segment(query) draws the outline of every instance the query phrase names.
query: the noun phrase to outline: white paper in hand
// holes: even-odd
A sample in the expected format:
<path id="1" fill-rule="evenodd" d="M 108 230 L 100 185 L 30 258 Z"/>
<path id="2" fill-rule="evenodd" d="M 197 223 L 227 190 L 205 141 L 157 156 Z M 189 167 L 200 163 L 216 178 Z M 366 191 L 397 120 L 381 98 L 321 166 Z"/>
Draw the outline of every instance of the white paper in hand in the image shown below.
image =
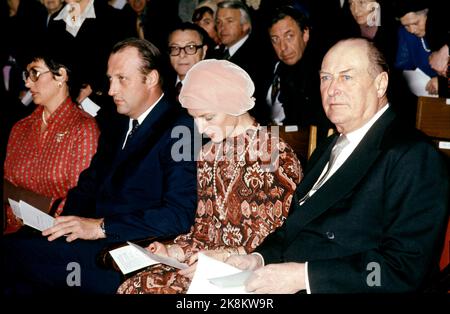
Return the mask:
<path id="1" fill-rule="evenodd" d="M 47 229 L 53 226 L 54 222 L 54 218 L 38 209 L 23 201 L 19 201 L 20 208 L 20 212 L 22 217 L 23 223 L 32 227 L 40 231 Z"/>
<path id="2" fill-rule="evenodd" d="M 243 275 L 237 275 L 242 273 L 242 270 L 239 269 L 210 257 L 203 254 L 204 253 L 198 253 L 198 260 L 195 274 L 187 292 L 189 294 L 249 294 L 245 290 L 244 284 L 245 280 L 242 280 Z M 226 279 L 220 279 L 216 278 L 230 275 L 236 275 L 236 276 Z M 219 280 L 222 286 L 217 285 L 212 283 L 211 280 L 215 281 Z"/>
<path id="3" fill-rule="evenodd" d="M 9 203 L 14 214 L 17 218 L 22 219 L 22 216 L 20 210 L 20 206 L 19 202 L 16 202 L 16 201 L 9 198 L 8 199 Z"/>
<path id="4" fill-rule="evenodd" d="M 156 264 L 161 263 L 181 269 L 189 267 L 185 264 L 183 264 L 172 258 L 160 256 L 149 252 L 144 248 L 131 242 L 127 242 L 129 245 L 112 250 L 109 252 L 112 257 L 123 274 L 127 274 L 134 271 Z"/>

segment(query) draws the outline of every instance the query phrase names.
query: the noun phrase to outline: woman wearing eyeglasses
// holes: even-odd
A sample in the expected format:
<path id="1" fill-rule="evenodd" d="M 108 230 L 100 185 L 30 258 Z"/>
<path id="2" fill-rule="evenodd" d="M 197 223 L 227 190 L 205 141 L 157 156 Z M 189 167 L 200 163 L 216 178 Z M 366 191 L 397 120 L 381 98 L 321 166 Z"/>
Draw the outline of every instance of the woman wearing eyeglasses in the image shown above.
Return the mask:
<path id="1" fill-rule="evenodd" d="M 47 56 L 40 56 L 35 58 L 27 66 L 23 74 L 26 87 L 30 90 L 33 100 L 37 107 L 31 115 L 21 120 L 14 125 L 9 138 L 4 166 L 4 189 L 6 194 L 17 201 L 23 200 L 33 204 L 42 210 L 59 216 L 64 205 L 64 200 L 69 189 L 76 185 L 80 172 L 89 166 L 92 157 L 96 151 L 99 132 L 95 120 L 77 106 L 70 95 L 69 80 L 70 71 L 66 66 Z M 22 226 L 20 220 L 14 216 L 10 207 L 6 204 L 6 226 L 5 233 L 12 233 Z"/>

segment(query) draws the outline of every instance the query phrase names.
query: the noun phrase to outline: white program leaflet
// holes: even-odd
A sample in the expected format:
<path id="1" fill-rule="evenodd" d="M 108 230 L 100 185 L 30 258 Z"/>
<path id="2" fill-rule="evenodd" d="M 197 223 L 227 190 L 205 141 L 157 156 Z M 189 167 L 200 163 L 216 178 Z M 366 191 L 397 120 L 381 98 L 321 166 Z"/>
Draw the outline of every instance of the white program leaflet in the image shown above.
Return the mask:
<path id="1" fill-rule="evenodd" d="M 40 231 L 47 229 L 53 226 L 54 222 L 54 218 L 38 209 L 25 202 L 21 200 L 19 203 L 20 207 L 20 212 L 22 217 L 23 223 L 32 227 Z"/>
<path id="2" fill-rule="evenodd" d="M 112 257 L 123 274 L 126 274 L 140 269 L 148 266 L 160 263 L 164 264 L 180 269 L 184 269 L 188 267 L 187 264 L 180 263 L 175 259 L 158 255 L 151 253 L 144 248 L 131 242 L 127 242 L 129 245 L 112 250 L 109 252 Z"/>
<path id="3" fill-rule="evenodd" d="M 100 106 L 99 106 L 95 103 L 88 97 L 87 97 L 81 102 L 81 106 L 83 109 L 85 111 L 93 117 L 95 117 L 100 109 Z"/>
<path id="4" fill-rule="evenodd" d="M 242 280 L 242 275 L 236 275 L 243 271 L 232 266 L 200 253 L 198 255 L 198 261 L 195 274 L 187 292 L 189 294 L 249 294 L 245 290 L 244 284 L 245 280 Z M 218 277 L 228 276 L 231 275 L 235 275 L 241 277 L 239 278 L 224 279 L 220 280 L 222 285 L 217 285 L 212 283 L 211 280 L 216 281 Z"/>
<path id="5" fill-rule="evenodd" d="M 9 198 L 8 199 L 9 203 L 14 214 L 17 218 L 22 219 L 22 216 L 20 210 L 20 206 L 19 202 L 16 201 Z"/>

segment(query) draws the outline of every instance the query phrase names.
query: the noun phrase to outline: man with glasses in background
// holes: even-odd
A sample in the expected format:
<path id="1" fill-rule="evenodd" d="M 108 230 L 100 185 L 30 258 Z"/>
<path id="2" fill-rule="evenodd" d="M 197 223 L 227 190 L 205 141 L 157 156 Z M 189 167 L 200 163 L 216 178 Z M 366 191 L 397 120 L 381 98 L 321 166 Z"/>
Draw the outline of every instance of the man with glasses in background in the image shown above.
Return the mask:
<path id="1" fill-rule="evenodd" d="M 205 39 L 207 35 L 203 29 L 195 24 L 188 22 L 186 22 L 181 24 L 171 32 L 168 38 L 168 50 L 171 65 L 176 74 L 176 81 L 170 84 L 169 93 L 172 94 L 178 101 L 178 96 L 181 89 L 184 78 L 189 69 L 198 62 L 205 59 L 208 47 L 205 42 Z"/>

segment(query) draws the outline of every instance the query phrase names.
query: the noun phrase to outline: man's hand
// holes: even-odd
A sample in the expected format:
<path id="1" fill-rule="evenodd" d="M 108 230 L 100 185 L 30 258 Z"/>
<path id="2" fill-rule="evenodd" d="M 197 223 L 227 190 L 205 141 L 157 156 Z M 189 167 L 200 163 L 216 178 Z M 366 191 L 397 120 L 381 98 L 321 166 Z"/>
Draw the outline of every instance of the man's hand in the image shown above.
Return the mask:
<path id="1" fill-rule="evenodd" d="M 429 63 L 433 70 L 434 70 L 441 76 L 447 77 L 446 76 L 447 69 L 448 65 L 449 53 L 449 48 L 446 44 L 438 50 L 430 54 L 429 59 Z"/>
<path id="2" fill-rule="evenodd" d="M 264 261 L 263 261 L 261 256 L 256 254 L 250 254 L 246 255 L 233 255 L 229 258 L 225 262 L 233 266 L 242 270 L 254 270 L 263 266 L 264 265 Z"/>
<path id="3" fill-rule="evenodd" d="M 94 240 L 105 237 L 100 225 L 103 220 L 102 218 L 98 219 L 86 218 L 74 216 L 60 216 L 55 218 L 55 222 L 54 226 L 43 231 L 42 234 L 44 236 L 48 236 L 48 240 L 52 241 L 60 237 L 65 235 L 67 236 L 66 241 L 71 242 L 77 239 L 90 240 Z"/>
<path id="4" fill-rule="evenodd" d="M 257 293 L 280 294 L 292 294 L 302 290 L 306 289 L 305 276 L 305 263 L 282 263 L 280 264 L 270 264 L 254 271 L 251 277 L 246 281 L 246 290 L 250 292 Z"/>

